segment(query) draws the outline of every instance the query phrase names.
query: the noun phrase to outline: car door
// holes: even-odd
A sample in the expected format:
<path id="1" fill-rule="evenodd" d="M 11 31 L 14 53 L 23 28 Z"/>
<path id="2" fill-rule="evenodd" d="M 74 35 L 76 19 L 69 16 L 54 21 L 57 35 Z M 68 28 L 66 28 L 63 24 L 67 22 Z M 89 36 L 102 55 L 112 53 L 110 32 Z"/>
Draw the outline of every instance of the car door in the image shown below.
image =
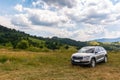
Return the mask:
<path id="1" fill-rule="evenodd" d="M 97 47 L 95 51 L 96 59 L 97 62 L 100 62 L 102 57 L 102 54 L 100 53 L 102 53 L 99 47 Z"/>
<path id="2" fill-rule="evenodd" d="M 102 60 L 104 60 L 105 52 L 103 48 L 102 47 L 98 48 L 100 49 L 101 59 Z"/>

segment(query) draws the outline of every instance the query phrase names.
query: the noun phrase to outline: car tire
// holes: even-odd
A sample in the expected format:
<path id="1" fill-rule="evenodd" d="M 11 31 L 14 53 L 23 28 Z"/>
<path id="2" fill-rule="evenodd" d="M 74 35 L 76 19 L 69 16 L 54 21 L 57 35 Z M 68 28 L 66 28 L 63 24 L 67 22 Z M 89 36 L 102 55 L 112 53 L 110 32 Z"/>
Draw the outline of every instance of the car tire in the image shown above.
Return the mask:
<path id="1" fill-rule="evenodd" d="M 74 67 L 75 64 L 71 62 L 71 63 Z"/>
<path id="2" fill-rule="evenodd" d="M 95 59 L 91 59 L 90 66 L 90 67 L 94 68 L 96 66 L 96 62 Z"/>
<path id="3" fill-rule="evenodd" d="M 108 59 L 106 55 L 104 58 L 104 61 L 102 62 L 106 63 L 108 60 Z"/>
<path id="4" fill-rule="evenodd" d="M 74 65 L 76 64 L 71 60 L 71 64 Z"/>

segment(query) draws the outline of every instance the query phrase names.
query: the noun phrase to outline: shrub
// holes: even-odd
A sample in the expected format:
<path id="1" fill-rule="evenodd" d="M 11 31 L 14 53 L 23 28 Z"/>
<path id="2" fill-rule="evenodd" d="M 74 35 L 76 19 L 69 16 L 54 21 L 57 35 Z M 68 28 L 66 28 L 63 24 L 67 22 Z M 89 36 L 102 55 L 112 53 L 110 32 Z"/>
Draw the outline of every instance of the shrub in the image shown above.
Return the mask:
<path id="1" fill-rule="evenodd" d="M 19 49 L 26 49 L 30 46 L 29 45 L 28 41 L 24 40 L 22 40 L 19 42 L 18 43 L 16 47 Z"/>
<path id="2" fill-rule="evenodd" d="M 65 49 L 69 49 L 69 46 L 67 45 L 66 44 Z"/>
<path id="3" fill-rule="evenodd" d="M 5 63 L 9 58 L 6 56 L 0 56 L 0 63 Z"/>
<path id="4" fill-rule="evenodd" d="M 11 42 L 9 42 L 4 45 L 7 47 L 13 47 L 13 46 Z"/>

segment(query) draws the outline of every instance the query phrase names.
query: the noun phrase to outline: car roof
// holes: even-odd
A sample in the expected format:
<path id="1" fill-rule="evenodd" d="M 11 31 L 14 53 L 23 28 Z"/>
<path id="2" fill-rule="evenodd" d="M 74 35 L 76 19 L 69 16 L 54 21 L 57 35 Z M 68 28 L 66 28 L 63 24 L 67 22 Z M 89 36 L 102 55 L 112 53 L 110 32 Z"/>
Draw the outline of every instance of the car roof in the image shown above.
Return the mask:
<path id="1" fill-rule="evenodd" d="M 85 48 L 97 48 L 102 46 L 85 46 Z"/>

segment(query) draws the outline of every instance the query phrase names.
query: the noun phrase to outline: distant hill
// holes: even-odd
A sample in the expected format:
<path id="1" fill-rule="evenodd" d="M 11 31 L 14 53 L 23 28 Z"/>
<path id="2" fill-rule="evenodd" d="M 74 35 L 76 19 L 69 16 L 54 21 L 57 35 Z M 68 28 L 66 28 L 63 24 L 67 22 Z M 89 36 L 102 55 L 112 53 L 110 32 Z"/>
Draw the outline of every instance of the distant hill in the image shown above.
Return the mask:
<path id="1" fill-rule="evenodd" d="M 58 49 L 62 47 L 69 48 L 69 46 L 72 46 L 80 48 L 81 47 L 87 45 L 87 43 L 85 42 L 76 41 L 68 38 L 60 38 L 56 37 L 50 38 L 45 38 L 41 37 L 33 36 L 30 35 L 25 33 L 26 32 L 16 31 L 18 30 L 8 28 L 1 25 L 0 26 L 0 45 L 4 46 L 8 45 L 12 45 L 13 48 L 16 48 L 18 43 L 22 41 L 22 40 L 26 40 L 31 48 L 32 45 L 32 47 L 41 48 L 46 48 L 54 50 L 54 49 Z"/>
<path id="2" fill-rule="evenodd" d="M 97 39 L 94 41 L 101 42 L 119 42 L 120 40 L 120 38 L 104 38 L 102 39 Z"/>
<path id="3" fill-rule="evenodd" d="M 7 43 L 11 43 L 13 46 L 14 48 L 17 43 L 18 42 L 22 39 L 26 39 L 29 37 L 27 36 L 31 36 L 30 35 L 20 31 L 18 31 L 14 29 L 10 29 L 5 27 L 1 25 L 0 26 L 0 45 L 5 45 Z"/>
<path id="4" fill-rule="evenodd" d="M 25 49 L 33 51 L 41 51 L 56 50 L 62 50 L 64 51 L 66 49 L 79 49 L 84 46 L 98 45 L 102 46 L 108 50 L 120 50 L 120 43 L 116 41 L 120 41 L 120 38 L 112 39 L 100 39 L 91 41 L 83 42 L 78 41 L 67 38 L 51 37 L 53 38 L 45 38 L 36 36 L 32 36 L 23 32 L 13 29 L 8 28 L 1 25 L 0 26 L 0 47 L 9 47 L 14 49 L 18 48 L 21 49 Z M 112 42 L 108 44 L 104 43 L 100 43 L 102 42 Z"/>

